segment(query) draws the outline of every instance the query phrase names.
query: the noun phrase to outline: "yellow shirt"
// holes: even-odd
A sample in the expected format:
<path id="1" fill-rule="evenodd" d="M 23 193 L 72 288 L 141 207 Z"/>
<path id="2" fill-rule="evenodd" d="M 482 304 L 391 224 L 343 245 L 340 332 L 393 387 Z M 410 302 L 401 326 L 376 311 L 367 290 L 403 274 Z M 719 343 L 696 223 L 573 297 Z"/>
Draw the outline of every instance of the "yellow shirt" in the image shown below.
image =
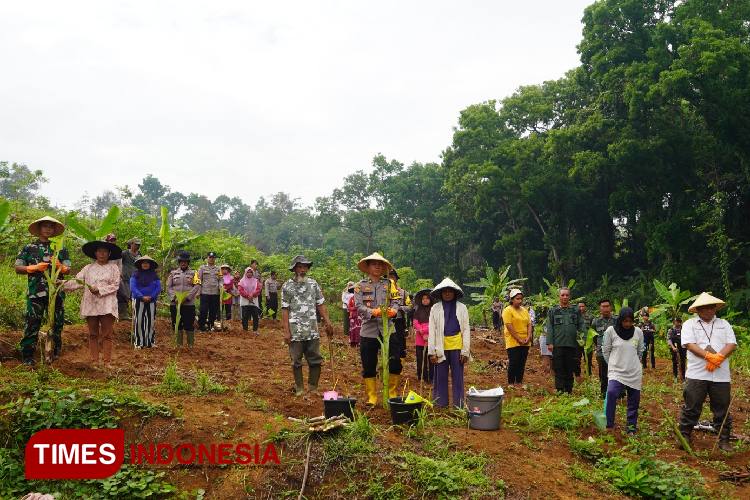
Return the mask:
<path id="1" fill-rule="evenodd" d="M 463 346 L 462 341 L 462 335 L 460 331 L 457 335 L 449 336 L 444 337 L 444 351 L 451 350 L 461 350 Z"/>
<path id="2" fill-rule="evenodd" d="M 512 306 L 506 306 L 502 314 L 503 321 L 505 325 L 511 324 L 517 336 L 523 339 L 525 339 L 527 335 L 530 318 L 528 311 L 523 307 L 516 309 Z M 504 329 L 506 348 L 518 347 L 525 344 L 520 344 L 510 333 L 506 325 Z"/>

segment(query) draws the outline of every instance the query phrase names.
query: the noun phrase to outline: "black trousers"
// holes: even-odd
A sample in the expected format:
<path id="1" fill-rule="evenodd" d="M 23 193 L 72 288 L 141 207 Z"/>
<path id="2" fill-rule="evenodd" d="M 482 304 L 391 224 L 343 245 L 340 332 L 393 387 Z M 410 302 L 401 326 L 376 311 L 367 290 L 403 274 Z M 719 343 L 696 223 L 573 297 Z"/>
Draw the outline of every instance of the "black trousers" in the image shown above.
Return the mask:
<path id="1" fill-rule="evenodd" d="M 249 330 L 249 321 L 252 317 L 253 331 L 256 332 L 258 331 L 259 323 L 260 309 L 254 305 L 242 305 L 241 308 L 241 316 L 242 326 L 244 330 Z"/>
<path id="2" fill-rule="evenodd" d="M 577 365 L 580 373 L 580 363 L 577 363 L 578 357 L 578 347 L 554 346 L 552 360 L 554 368 L 555 386 L 556 390 L 560 392 L 572 393 L 573 387 L 575 369 Z"/>
<path id="3" fill-rule="evenodd" d="M 608 367 L 606 362 L 603 356 L 597 355 L 598 375 L 600 383 L 600 389 L 602 398 L 605 398 L 607 392 L 608 384 Z"/>
<path id="4" fill-rule="evenodd" d="M 687 349 L 679 345 L 676 351 L 671 351 L 672 365 L 672 369 L 673 375 L 676 379 L 678 376 L 678 368 L 679 370 L 679 376 L 681 380 L 685 381 L 686 358 Z"/>
<path id="5" fill-rule="evenodd" d="M 713 415 L 713 426 L 718 432 L 726 415 L 726 420 L 719 439 L 723 441 L 729 440 L 731 434 L 732 420 L 731 415 L 727 415 L 729 407 L 731 386 L 730 382 L 715 382 L 693 379 L 686 379 L 683 392 L 684 402 L 680 417 L 680 431 L 686 438 L 690 436 L 694 426 L 698 423 L 706 397 L 709 397 L 711 411 Z"/>
<path id="6" fill-rule="evenodd" d="M 529 346 L 518 346 L 507 349 L 508 359 L 508 384 L 522 383 L 529 350 Z"/>
<path id="7" fill-rule="evenodd" d="M 360 341 L 360 353 L 362 365 L 362 374 L 364 378 L 371 378 L 376 376 L 379 361 L 380 343 L 377 338 L 362 337 Z M 400 344 L 395 335 L 391 334 L 389 338 L 389 365 L 388 369 L 390 374 L 400 374 L 402 371 L 402 365 L 400 357 Z"/>
<path id="8" fill-rule="evenodd" d="M 221 306 L 224 310 L 225 319 L 226 321 L 230 321 L 231 320 L 231 316 L 232 304 L 221 304 Z"/>
<path id="9" fill-rule="evenodd" d="M 219 313 L 219 306 L 220 304 L 219 295 L 212 295 L 200 294 L 199 325 L 199 329 L 202 331 L 206 331 L 213 327 L 213 325 L 217 318 Z"/>
<path id="10" fill-rule="evenodd" d="M 182 304 L 180 307 L 180 324 L 178 330 L 183 330 L 189 332 L 194 331 L 195 313 L 195 305 L 188 305 Z M 176 318 L 176 304 L 170 304 L 170 312 L 172 327 L 174 330 Z"/>
<path id="11" fill-rule="evenodd" d="M 500 313 L 496 311 L 492 311 L 492 315 L 493 329 L 495 330 L 499 330 L 500 328 Z"/>
<path id="12" fill-rule="evenodd" d="M 650 349 L 651 367 L 655 369 L 655 337 L 653 333 L 648 333 L 644 332 L 644 339 L 645 349 L 642 355 L 642 364 L 643 368 L 647 368 L 647 357 Z"/>
<path id="13" fill-rule="evenodd" d="M 278 308 L 278 293 L 269 293 L 266 303 L 266 315 L 269 316 L 269 311 L 273 311 L 271 316 L 274 320 L 277 318 Z"/>
<path id="14" fill-rule="evenodd" d="M 397 318 L 393 320 L 394 324 L 394 331 L 390 337 L 397 337 L 399 345 L 399 357 L 403 359 L 406 355 L 406 318 Z"/>
<path id="15" fill-rule="evenodd" d="M 416 346 L 416 357 L 417 379 L 426 381 L 432 384 L 434 370 L 433 369 L 433 364 L 429 360 L 427 353 L 427 346 Z"/>

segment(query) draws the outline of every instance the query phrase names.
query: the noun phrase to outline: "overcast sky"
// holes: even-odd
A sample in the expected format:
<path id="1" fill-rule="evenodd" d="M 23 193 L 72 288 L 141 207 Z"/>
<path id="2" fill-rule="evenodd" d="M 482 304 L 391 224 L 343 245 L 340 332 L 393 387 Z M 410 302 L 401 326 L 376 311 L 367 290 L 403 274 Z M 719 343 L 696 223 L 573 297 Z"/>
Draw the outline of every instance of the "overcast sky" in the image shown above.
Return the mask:
<path id="1" fill-rule="evenodd" d="M 506 97 L 519 86 L 558 78 L 579 62 L 576 47 L 580 39 L 582 10 L 594 0 L 396 1 L 240 1 L 64 2 L 56 1 L 0 2 L 0 159 L 42 169 L 50 180 L 42 191 L 54 203 L 70 207 L 86 192 L 93 196 L 117 185 L 135 186 L 149 172 L 176 191 L 201 193 L 213 198 L 220 194 L 237 195 L 253 205 L 259 196 L 285 191 L 307 203 L 339 186 L 344 175 L 368 167 L 377 152 L 405 163 L 439 161 L 441 152 L 449 145 L 459 112 L 470 104 Z"/>

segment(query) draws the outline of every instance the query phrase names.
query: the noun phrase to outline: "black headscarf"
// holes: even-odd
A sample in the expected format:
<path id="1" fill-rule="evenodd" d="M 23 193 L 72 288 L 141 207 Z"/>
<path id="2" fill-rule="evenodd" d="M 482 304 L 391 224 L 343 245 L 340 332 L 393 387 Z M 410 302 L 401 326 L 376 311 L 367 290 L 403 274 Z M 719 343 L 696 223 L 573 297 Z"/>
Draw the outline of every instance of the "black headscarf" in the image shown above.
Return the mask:
<path id="1" fill-rule="evenodd" d="M 421 323 L 427 323 L 429 319 L 430 312 L 433 304 L 433 302 L 430 296 L 430 290 L 422 290 L 416 294 L 414 298 L 414 319 L 418 320 Z M 426 296 L 430 298 L 430 303 L 428 306 L 424 306 L 421 301 L 423 296 Z"/>
<path id="2" fill-rule="evenodd" d="M 155 269 L 142 270 L 139 266 L 134 273 L 135 279 L 136 277 L 136 282 L 139 287 L 144 288 L 150 285 L 156 280 L 159 279 Z"/>
<path id="3" fill-rule="evenodd" d="M 622 323 L 623 319 L 630 317 L 629 318 L 634 321 L 634 312 L 632 308 L 628 307 L 623 307 L 620 311 L 618 318 L 616 320 L 614 327 L 616 334 L 621 338 L 626 341 L 631 339 L 634 335 L 635 327 L 634 322 L 632 327 L 628 329 L 623 328 Z"/>

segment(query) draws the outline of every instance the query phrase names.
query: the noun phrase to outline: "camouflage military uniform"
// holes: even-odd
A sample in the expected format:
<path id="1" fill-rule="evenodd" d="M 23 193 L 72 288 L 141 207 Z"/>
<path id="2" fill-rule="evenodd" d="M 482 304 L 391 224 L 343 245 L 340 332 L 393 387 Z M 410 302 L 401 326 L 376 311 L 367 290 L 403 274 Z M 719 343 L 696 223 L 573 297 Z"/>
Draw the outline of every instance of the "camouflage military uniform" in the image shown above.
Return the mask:
<path id="1" fill-rule="evenodd" d="M 281 294 L 281 308 L 288 311 L 289 325 L 291 339 L 289 350 L 293 368 L 300 368 L 302 364 L 302 357 L 304 356 L 309 366 L 319 366 L 323 360 L 320 354 L 320 335 L 318 331 L 316 312 L 318 307 L 324 303 L 323 293 L 318 283 L 313 278 L 306 278 L 301 282 L 291 279 L 287 280 L 282 287 Z"/>
<path id="2" fill-rule="evenodd" d="M 609 326 L 614 326 L 615 320 L 613 316 L 607 317 L 609 318 L 600 317 L 593 319 L 590 326 L 597 332 L 596 343 L 596 354 L 598 369 L 598 373 L 600 384 L 600 391 L 603 399 L 606 395 L 608 383 L 608 369 L 607 364 L 602 352 L 602 344 L 604 333 Z"/>
<path id="3" fill-rule="evenodd" d="M 28 275 L 28 290 L 26 308 L 26 324 L 23 337 L 20 343 L 23 359 L 28 360 L 33 358 L 35 348 L 39 331 L 48 309 L 48 287 L 46 279 L 42 272 L 37 272 Z M 37 240 L 24 247 L 18 255 L 15 262 L 15 266 L 26 266 L 38 264 L 44 262 L 51 264 L 54 256 L 50 243 Z M 61 290 L 57 295 L 55 303 L 55 316 L 51 336 L 54 342 L 54 352 L 56 356 L 60 354 L 62 344 L 61 335 L 64 323 L 64 294 Z M 71 263 L 67 250 L 63 247 L 58 254 L 60 262 L 64 265 L 70 267 Z"/>

